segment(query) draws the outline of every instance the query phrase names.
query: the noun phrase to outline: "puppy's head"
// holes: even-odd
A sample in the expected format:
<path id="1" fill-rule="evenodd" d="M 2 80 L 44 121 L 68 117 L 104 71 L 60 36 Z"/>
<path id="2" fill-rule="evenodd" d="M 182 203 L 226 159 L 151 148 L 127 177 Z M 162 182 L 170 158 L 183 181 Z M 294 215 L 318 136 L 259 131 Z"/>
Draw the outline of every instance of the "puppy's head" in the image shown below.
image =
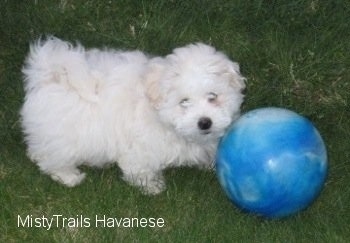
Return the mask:
<path id="1" fill-rule="evenodd" d="M 238 117 L 240 113 L 240 107 L 243 100 L 242 90 L 245 88 L 244 77 L 241 76 L 238 64 L 231 61 L 221 52 L 217 52 L 214 48 L 204 44 L 198 43 L 175 49 L 173 53 L 163 58 L 155 58 L 151 61 L 146 80 L 146 92 L 150 101 L 159 114 L 161 121 L 165 124 L 171 127 L 181 136 L 192 142 L 206 142 L 221 137 L 226 129 L 232 121 Z"/>

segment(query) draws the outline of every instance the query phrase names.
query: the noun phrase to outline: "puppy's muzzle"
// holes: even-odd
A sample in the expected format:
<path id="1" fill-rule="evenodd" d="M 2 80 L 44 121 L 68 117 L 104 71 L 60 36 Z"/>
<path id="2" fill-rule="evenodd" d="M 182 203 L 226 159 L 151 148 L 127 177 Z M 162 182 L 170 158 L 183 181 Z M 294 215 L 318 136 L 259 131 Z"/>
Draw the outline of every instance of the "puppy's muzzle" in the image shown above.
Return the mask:
<path id="1" fill-rule="evenodd" d="M 200 118 L 197 124 L 199 129 L 203 131 L 206 131 L 210 129 L 212 125 L 212 120 L 210 118 L 206 117 L 201 117 L 203 118 Z"/>

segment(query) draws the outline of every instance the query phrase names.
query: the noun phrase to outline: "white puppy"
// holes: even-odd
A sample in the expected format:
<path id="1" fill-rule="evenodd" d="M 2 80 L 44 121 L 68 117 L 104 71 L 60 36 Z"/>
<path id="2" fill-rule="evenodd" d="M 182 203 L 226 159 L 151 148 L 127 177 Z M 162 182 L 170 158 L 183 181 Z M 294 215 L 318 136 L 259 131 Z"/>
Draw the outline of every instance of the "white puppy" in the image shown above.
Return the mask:
<path id="1" fill-rule="evenodd" d="M 166 188 L 162 175 L 162 169 L 183 165 L 192 165 L 211 168 L 214 158 L 218 141 L 232 121 L 238 117 L 243 99 L 244 79 L 240 74 L 238 64 L 230 61 L 225 55 L 204 44 L 192 44 L 176 49 L 169 56 L 152 58 L 139 51 L 125 52 L 113 50 L 86 50 L 80 44 L 74 45 L 53 37 L 32 44 L 23 71 L 25 78 L 25 101 L 21 112 L 23 129 L 29 157 L 46 173 L 56 180 L 68 186 L 76 186 L 86 177 L 77 167 L 81 165 L 100 166 L 110 163 L 117 163 L 123 172 L 123 177 L 127 182 L 140 187 L 145 193 L 157 194 Z"/>

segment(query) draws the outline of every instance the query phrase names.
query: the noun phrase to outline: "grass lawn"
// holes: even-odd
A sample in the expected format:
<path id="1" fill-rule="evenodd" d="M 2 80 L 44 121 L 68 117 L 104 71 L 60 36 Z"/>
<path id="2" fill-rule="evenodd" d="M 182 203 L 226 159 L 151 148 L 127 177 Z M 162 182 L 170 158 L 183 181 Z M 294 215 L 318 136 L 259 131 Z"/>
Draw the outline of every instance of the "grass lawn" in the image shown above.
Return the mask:
<path id="1" fill-rule="evenodd" d="M 192 1 L 162 0 L 137 1 L 119 0 L 87 0 L 33 1 L 1 0 L 0 8 L 0 242 L 333 242 L 350 242 L 350 236 L 350 104 L 350 2 L 346 0 L 323 1 L 319 0 L 254 0 L 250 1 L 240 0 L 225 1 L 213 0 Z M 165 174 L 168 190 L 157 196 L 145 196 L 122 181 L 117 167 L 102 169 L 82 168 L 89 176 L 80 186 L 73 188 L 63 187 L 39 172 L 38 168 L 26 157 L 18 114 L 24 96 L 21 72 L 21 67 L 29 48 L 28 44 L 44 34 L 52 34 L 69 41 L 78 41 L 89 47 L 109 47 L 125 49 L 139 49 L 157 55 L 165 55 L 175 47 L 199 41 L 211 44 L 234 60 L 240 63 L 242 74 L 247 77 L 247 92 L 243 111 L 266 106 L 277 106 L 291 109 L 311 119 L 320 131 L 326 143 L 329 156 L 329 173 L 325 187 L 320 196 L 308 209 L 294 216 L 280 220 L 266 220 L 241 212 L 229 202 L 219 185 L 214 173 L 185 168 L 167 170 Z M 115 218 L 162 218 L 165 222 L 157 227 L 124 227 L 95 225 L 95 221 L 105 216 Z M 51 228 L 39 227 L 18 227 L 19 217 L 52 217 L 62 215 Z M 80 220 L 80 225 L 70 226 Z M 71 221 L 62 218 L 77 218 Z"/>

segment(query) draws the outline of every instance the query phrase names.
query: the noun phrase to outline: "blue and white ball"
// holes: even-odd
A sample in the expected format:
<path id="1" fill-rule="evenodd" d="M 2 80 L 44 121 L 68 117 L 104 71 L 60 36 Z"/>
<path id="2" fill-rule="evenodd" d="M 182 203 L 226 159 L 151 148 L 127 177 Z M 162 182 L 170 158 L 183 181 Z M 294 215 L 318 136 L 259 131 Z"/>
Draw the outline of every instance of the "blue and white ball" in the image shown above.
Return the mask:
<path id="1" fill-rule="evenodd" d="M 245 211 L 269 218 L 281 218 L 303 210 L 313 202 L 323 188 L 327 172 L 327 155 L 325 145 L 318 131 L 309 120 L 289 110 L 270 107 L 253 110 L 247 113 L 237 120 L 230 128 L 219 144 L 216 160 L 217 172 L 220 183 L 231 201 Z"/>

